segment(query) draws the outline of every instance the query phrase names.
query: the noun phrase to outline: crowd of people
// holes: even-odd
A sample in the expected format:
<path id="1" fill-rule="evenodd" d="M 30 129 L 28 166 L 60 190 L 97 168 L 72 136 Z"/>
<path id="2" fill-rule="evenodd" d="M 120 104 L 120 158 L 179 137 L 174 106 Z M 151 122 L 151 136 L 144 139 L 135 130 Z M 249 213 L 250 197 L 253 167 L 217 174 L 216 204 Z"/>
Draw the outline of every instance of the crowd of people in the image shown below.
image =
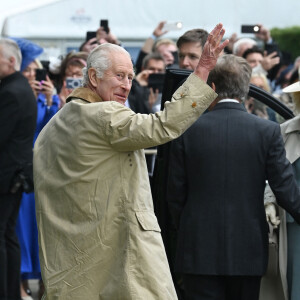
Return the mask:
<path id="1" fill-rule="evenodd" d="M 254 39 L 238 38 L 236 34 L 223 42 L 225 31 L 220 23 L 210 33 L 201 27 L 187 31 L 175 41 L 163 37 L 165 33 L 163 20 L 144 43 L 135 64 L 116 36 L 100 27 L 94 37 L 79 45 L 78 49 L 49 62 L 38 60 L 44 49 L 29 40 L 14 38 L 0 38 L 0 300 L 33 300 L 28 279 L 39 279 L 39 299 L 84 299 L 145 299 L 298 300 L 300 296 L 300 195 L 299 134 L 300 57 L 293 61 L 288 53 L 282 52 L 266 28 L 260 24 Z M 166 255 L 153 205 L 150 182 L 153 174 L 154 157 L 145 157 L 144 148 L 152 148 L 171 141 L 169 174 L 166 200 L 172 225 L 176 234 L 173 258 Z M 296 117 L 286 122 L 272 109 L 248 96 L 250 83 L 274 95 L 294 112 Z M 162 86 L 166 67 L 190 70 L 191 74 L 170 100 L 162 103 Z M 266 276 L 268 261 L 268 223 L 277 230 L 280 243 L 277 275 Z M 169 268 L 168 260 L 174 262 L 174 270 Z"/>

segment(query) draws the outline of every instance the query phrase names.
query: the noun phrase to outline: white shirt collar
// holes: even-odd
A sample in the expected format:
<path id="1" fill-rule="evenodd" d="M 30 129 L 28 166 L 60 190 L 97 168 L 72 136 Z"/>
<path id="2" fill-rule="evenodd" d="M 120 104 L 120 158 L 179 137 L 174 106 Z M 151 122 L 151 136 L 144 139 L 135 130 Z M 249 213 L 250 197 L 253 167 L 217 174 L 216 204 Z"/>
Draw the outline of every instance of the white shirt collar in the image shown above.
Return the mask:
<path id="1" fill-rule="evenodd" d="M 227 102 L 240 103 L 238 100 L 232 99 L 223 99 L 218 102 L 218 103 Z"/>

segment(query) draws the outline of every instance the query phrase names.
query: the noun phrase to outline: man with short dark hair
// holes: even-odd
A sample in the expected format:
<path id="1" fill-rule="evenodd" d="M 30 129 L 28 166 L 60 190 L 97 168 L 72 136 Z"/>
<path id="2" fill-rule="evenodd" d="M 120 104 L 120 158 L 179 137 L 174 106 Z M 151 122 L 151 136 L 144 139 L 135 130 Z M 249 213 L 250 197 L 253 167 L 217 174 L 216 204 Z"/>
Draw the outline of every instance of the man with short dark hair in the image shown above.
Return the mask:
<path id="1" fill-rule="evenodd" d="M 242 57 L 246 59 L 252 69 L 260 65 L 263 60 L 264 56 L 263 50 L 260 48 L 256 46 L 251 47 L 253 48 L 249 48 L 244 52 Z"/>
<path id="2" fill-rule="evenodd" d="M 22 58 L 20 49 L 16 43 L 9 39 L 0 39 L 0 146 L 0 299 L 7 299 L 20 300 L 20 248 L 15 229 L 22 193 L 26 184 L 29 185 L 32 180 L 32 154 L 33 140 L 36 123 L 37 104 L 31 88 L 26 78 L 19 72 Z"/>
<path id="3" fill-rule="evenodd" d="M 259 298 L 260 281 L 266 270 L 268 259 L 268 228 L 264 206 L 264 190 L 267 179 L 277 199 L 279 205 L 286 209 L 300 224 L 300 192 L 294 177 L 292 167 L 286 158 L 279 125 L 247 113 L 242 104 L 248 93 L 251 74 L 251 68 L 245 59 L 232 55 L 224 55 L 218 59 L 216 66 L 210 73 L 208 83 L 219 95 L 209 108 L 209 112 L 203 115 L 178 139 L 172 142 L 170 154 L 169 182 L 167 196 L 173 223 L 178 232 L 175 266 L 175 271 L 183 275 L 185 299 L 211 300 L 255 300 Z"/>
<path id="4" fill-rule="evenodd" d="M 208 37 L 208 32 L 203 29 L 193 29 L 186 32 L 177 40 L 177 44 L 179 60 L 179 67 L 183 69 L 194 70 L 198 63 L 201 56 L 204 45 Z"/>

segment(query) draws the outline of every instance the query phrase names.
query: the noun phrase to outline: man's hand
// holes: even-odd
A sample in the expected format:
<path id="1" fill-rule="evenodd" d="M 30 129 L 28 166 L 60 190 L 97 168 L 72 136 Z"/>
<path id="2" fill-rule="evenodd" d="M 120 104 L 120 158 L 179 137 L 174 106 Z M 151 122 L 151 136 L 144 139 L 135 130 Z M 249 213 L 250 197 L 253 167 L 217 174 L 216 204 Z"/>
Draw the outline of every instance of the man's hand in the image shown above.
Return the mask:
<path id="1" fill-rule="evenodd" d="M 225 30 L 220 22 L 212 31 L 209 35 L 207 40 L 203 48 L 202 54 L 198 64 L 194 72 L 194 73 L 204 81 L 206 81 L 208 77 L 209 73 L 215 66 L 218 58 L 220 54 L 230 41 L 227 39 L 221 44 L 220 44 L 225 33 Z"/>
<path id="2" fill-rule="evenodd" d="M 256 38 L 261 40 L 265 42 L 266 44 L 271 38 L 271 36 L 270 31 L 261 24 L 258 24 L 259 28 L 260 28 L 259 32 L 255 34 Z"/>
<path id="3" fill-rule="evenodd" d="M 148 85 L 148 81 L 149 75 L 153 73 L 153 71 L 151 70 L 144 70 L 138 74 L 135 78 L 141 86 L 146 86 Z"/>
<path id="4" fill-rule="evenodd" d="M 47 74 L 46 79 L 46 81 L 42 81 L 41 83 L 40 90 L 41 93 L 45 94 L 47 103 L 47 106 L 52 106 L 52 101 L 53 101 L 52 97 L 55 89 L 53 84 Z"/>
<path id="5" fill-rule="evenodd" d="M 275 229 L 276 228 L 277 228 L 280 223 L 279 217 L 277 216 L 276 215 L 276 209 L 274 204 L 272 203 L 266 203 L 265 205 L 265 209 L 267 221 L 271 223 Z"/>
<path id="6" fill-rule="evenodd" d="M 276 51 L 271 53 L 268 55 L 266 51 L 264 51 L 264 57 L 262 61 L 261 62 L 261 66 L 262 66 L 264 70 L 268 71 L 280 62 L 280 59 L 277 55 L 276 57 L 277 53 Z"/>
<path id="7" fill-rule="evenodd" d="M 153 88 L 148 89 L 150 90 L 149 96 L 148 99 L 148 105 L 150 110 L 152 110 L 153 105 L 154 105 L 158 98 L 159 92 L 159 90 L 157 89 L 154 91 L 153 92 Z"/>
<path id="8" fill-rule="evenodd" d="M 237 35 L 238 34 L 234 33 L 230 36 L 229 40 L 229 44 L 228 42 L 227 49 L 232 53 L 233 51 L 233 47 L 234 43 L 238 40 Z"/>
<path id="9" fill-rule="evenodd" d="M 169 31 L 164 30 L 166 31 L 163 31 L 163 28 L 166 22 L 167 21 L 161 21 L 155 29 L 154 28 L 153 35 L 158 38 L 159 37 L 163 35 Z"/>
<path id="10" fill-rule="evenodd" d="M 83 51 L 89 53 L 95 48 L 98 46 L 97 38 L 93 38 L 89 40 L 83 45 L 82 50 Z"/>

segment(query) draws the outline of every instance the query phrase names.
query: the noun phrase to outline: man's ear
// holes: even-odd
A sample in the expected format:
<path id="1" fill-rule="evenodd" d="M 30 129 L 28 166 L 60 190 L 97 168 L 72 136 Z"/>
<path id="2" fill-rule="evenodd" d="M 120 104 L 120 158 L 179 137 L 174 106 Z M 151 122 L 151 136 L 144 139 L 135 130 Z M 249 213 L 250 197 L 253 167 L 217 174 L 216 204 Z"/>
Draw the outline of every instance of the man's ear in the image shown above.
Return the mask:
<path id="1" fill-rule="evenodd" d="M 11 65 L 12 69 L 16 70 L 16 60 L 14 56 L 10 56 L 9 59 L 10 67 Z"/>
<path id="2" fill-rule="evenodd" d="M 88 68 L 88 75 L 90 83 L 93 87 L 97 87 L 97 81 L 96 70 L 94 68 L 90 68 L 89 70 Z"/>
<path id="3" fill-rule="evenodd" d="M 211 84 L 211 88 L 215 91 L 216 91 L 216 87 L 213 81 Z"/>

